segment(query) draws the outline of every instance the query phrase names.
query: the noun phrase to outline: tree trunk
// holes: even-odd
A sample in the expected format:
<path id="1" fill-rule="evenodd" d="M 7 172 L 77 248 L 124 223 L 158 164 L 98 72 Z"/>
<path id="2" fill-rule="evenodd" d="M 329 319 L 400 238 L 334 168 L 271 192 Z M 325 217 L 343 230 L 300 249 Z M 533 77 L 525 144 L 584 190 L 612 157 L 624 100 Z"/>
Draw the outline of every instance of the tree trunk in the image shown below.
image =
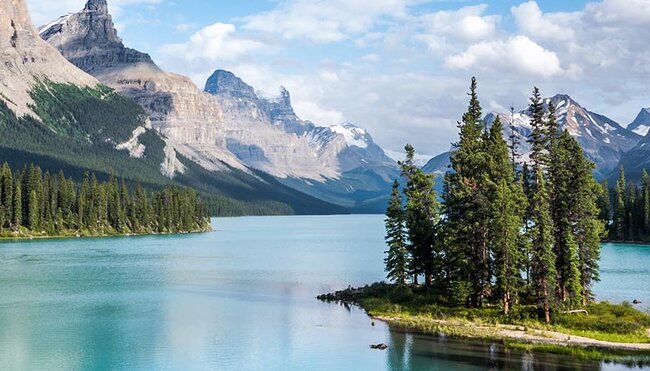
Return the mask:
<path id="1" fill-rule="evenodd" d="M 548 324 L 551 321 L 550 316 L 550 308 L 548 296 L 548 289 L 546 283 L 544 286 L 543 293 L 544 297 L 543 302 L 545 322 Z"/>

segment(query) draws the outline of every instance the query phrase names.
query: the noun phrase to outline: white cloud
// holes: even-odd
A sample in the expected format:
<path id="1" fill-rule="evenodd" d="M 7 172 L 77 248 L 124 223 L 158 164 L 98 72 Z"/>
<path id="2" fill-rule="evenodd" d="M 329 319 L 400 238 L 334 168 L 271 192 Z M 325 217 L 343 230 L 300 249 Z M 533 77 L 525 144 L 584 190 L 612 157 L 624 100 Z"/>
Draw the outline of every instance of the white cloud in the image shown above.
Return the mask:
<path id="1" fill-rule="evenodd" d="M 26 0 L 33 22 L 37 27 L 45 24 L 65 14 L 82 10 L 87 0 Z M 124 10 L 124 8 L 129 6 L 146 4 L 151 5 L 156 5 L 161 3 L 165 0 L 109 0 L 109 9 L 114 16 L 120 16 Z"/>
<path id="2" fill-rule="evenodd" d="M 448 57 L 445 62 L 446 66 L 453 69 L 482 69 L 499 70 L 503 72 L 513 68 L 522 73 L 544 77 L 550 77 L 563 73 L 559 58 L 555 53 L 544 48 L 525 36 L 516 36 L 508 39 L 478 43 L 469 47 L 465 52 Z"/>
<path id="3" fill-rule="evenodd" d="M 562 41 L 566 41 L 573 40 L 575 35 L 570 23 L 578 21 L 578 14 L 574 13 L 548 14 L 544 14 L 541 10 L 536 1 L 529 1 L 511 9 L 516 24 L 519 30 L 525 34 L 531 36 L 538 38 Z"/>
<path id="4" fill-rule="evenodd" d="M 406 10 L 409 5 L 419 3 L 423 0 L 359 0 L 355 1 L 345 0 L 294 0 L 282 2 L 276 9 L 244 18 L 245 29 L 249 30 L 281 35 L 284 39 L 303 39 L 321 43 L 338 42 L 346 39 L 351 35 L 364 33 L 372 29 L 380 18 L 385 16 L 398 17 L 406 15 Z"/>
<path id="5" fill-rule="evenodd" d="M 158 53 L 163 57 L 164 61 L 177 67 L 183 66 L 188 70 L 188 65 L 199 66 L 198 69 L 208 74 L 214 67 L 217 63 L 235 61 L 266 46 L 261 42 L 241 37 L 237 34 L 235 26 L 231 24 L 216 23 L 200 30 L 192 35 L 186 43 L 168 44 L 162 46 L 158 49 Z M 196 68 L 193 72 L 197 73 Z"/>
<path id="6" fill-rule="evenodd" d="M 631 26 L 635 26 L 648 27 L 650 16 L 650 1 L 646 0 L 603 0 L 605 1 L 592 3 L 588 4 L 586 8 L 586 13 L 599 23 L 610 26 L 620 26 L 624 27 Z"/>

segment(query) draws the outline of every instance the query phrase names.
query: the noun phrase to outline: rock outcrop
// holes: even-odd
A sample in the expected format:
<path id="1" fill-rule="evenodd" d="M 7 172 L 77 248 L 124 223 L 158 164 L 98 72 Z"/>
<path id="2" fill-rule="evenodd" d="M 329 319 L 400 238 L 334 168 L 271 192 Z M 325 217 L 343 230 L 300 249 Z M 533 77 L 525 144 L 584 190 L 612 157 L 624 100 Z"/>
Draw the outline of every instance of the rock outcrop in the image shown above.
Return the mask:
<path id="1" fill-rule="evenodd" d="M 33 25 L 25 4 L 24 0 L 0 0 L 0 66 L 0 100 L 20 116 L 26 114 L 34 114 L 29 107 L 33 102 L 29 93 L 37 82 L 47 80 L 58 83 L 70 83 L 80 86 L 94 87 L 99 83 L 95 78 L 81 71 L 69 62 L 54 49 L 40 38 L 37 31 Z"/>
<path id="2" fill-rule="evenodd" d="M 626 128 L 644 137 L 650 132 L 650 108 L 643 108 L 632 123 Z"/>
<path id="3" fill-rule="evenodd" d="M 81 12 L 67 15 L 43 27 L 40 32 L 41 37 L 57 49 L 70 61 L 99 80 L 140 104 L 148 115 L 153 128 L 165 137 L 170 154 L 176 151 L 185 157 L 195 161 L 208 170 L 219 171 L 235 168 L 246 171 L 246 166 L 227 150 L 222 114 L 216 98 L 202 91 L 187 77 L 163 71 L 151 59 L 147 54 L 125 47 L 116 30 L 105 0 L 89 0 Z M 171 167 L 165 172 L 171 174 L 183 167 L 173 161 L 168 161 Z"/>

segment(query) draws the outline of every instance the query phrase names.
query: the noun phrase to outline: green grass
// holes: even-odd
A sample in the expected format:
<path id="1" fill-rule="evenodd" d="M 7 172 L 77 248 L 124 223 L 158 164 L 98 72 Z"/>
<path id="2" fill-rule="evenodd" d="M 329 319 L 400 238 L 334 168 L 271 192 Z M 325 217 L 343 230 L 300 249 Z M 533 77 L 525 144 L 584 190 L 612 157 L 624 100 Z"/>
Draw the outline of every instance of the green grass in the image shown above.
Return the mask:
<path id="1" fill-rule="evenodd" d="M 630 303 L 614 304 L 606 302 L 590 304 L 584 308 L 588 313 L 571 314 L 563 313 L 563 308 L 556 308 L 553 313 L 551 324 L 545 324 L 538 319 L 537 308 L 533 305 L 518 305 L 506 316 L 499 305 L 488 305 L 482 309 L 452 306 L 447 303 L 444 296 L 434 292 L 427 292 L 419 288 L 400 287 L 384 283 L 377 283 L 358 289 L 350 289 L 319 296 L 320 301 L 342 301 L 356 304 L 365 309 L 370 316 L 391 318 L 394 325 L 428 334 L 444 333 L 451 336 L 475 338 L 490 340 L 498 339 L 498 326 L 511 325 L 525 331 L 538 330 L 558 332 L 564 334 L 617 343 L 649 343 L 650 315 L 637 310 Z M 596 350 L 579 350 L 587 355 Z M 574 352 L 566 347 L 561 347 L 562 351 Z M 604 352 L 598 352 L 600 357 Z"/>

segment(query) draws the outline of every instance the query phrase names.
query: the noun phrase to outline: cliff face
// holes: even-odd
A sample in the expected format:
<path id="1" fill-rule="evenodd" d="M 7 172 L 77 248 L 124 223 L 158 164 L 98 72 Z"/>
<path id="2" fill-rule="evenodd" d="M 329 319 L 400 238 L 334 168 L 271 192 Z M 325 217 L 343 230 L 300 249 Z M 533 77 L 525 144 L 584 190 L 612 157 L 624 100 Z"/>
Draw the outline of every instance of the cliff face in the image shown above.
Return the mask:
<path id="1" fill-rule="evenodd" d="M 89 73 L 121 65 L 128 65 L 136 63 L 153 63 L 149 55 L 125 47 L 122 41 L 118 36 L 105 0 L 90 0 L 82 11 L 78 13 L 64 16 L 46 26 L 41 30 L 40 35 L 52 45 L 65 52 L 66 58 L 78 67 Z"/>
<path id="2" fill-rule="evenodd" d="M 94 87 L 99 83 L 95 78 L 79 70 L 39 37 L 37 30 L 33 26 L 24 1 L 20 0 L 0 0 L 0 63 L 3 67 L 0 71 L 0 100 L 6 103 L 17 115 L 32 114 L 29 106 L 33 101 L 29 94 L 36 82 L 48 80 L 59 83 L 70 83 L 80 86 Z"/>
<path id="3" fill-rule="evenodd" d="M 227 150 L 222 113 L 216 98 L 202 91 L 188 78 L 161 70 L 147 54 L 125 47 L 116 30 L 105 0 L 89 0 L 81 12 L 67 15 L 43 27 L 40 32 L 41 37 L 60 51 L 63 56 L 80 68 L 94 76 L 102 82 L 137 102 L 146 112 L 153 128 L 165 137 L 168 145 L 184 156 L 199 163 L 208 170 L 224 170 L 230 167 L 246 170 L 244 165 Z"/>

